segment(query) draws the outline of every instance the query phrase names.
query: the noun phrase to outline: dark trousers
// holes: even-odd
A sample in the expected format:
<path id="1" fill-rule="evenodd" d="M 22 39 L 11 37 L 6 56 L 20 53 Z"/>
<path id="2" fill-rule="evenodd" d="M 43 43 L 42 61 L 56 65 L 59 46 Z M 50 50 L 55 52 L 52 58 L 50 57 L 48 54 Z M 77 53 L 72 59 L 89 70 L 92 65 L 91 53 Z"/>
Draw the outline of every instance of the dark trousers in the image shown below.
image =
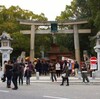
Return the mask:
<path id="1" fill-rule="evenodd" d="M 57 77 L 60 77 L 60 70 L 56 70 L 56 73 Z"/>
<path id="2" fill-rule="evenodd" d="M 68 70 L 68 74 L 70 75 L 67 76 L 71 76 L 72 70 L 70 70 L 72 69 Z"/>
<path id="3" fill-rule="evenodd" d="M 67 77 L 62 77 L 62 86 L 67 79 L 67 85 L 69 85 L 69 78 Z"/>
<path id="4" fill-rule="evenodd" d="M 51 72 L 51 79 L 53 83 L 55 79 L 56 82 L 57 81 L 56 74 L 53 72 Z"/>
<path id="5" fill-rule="evenodd" d="M 23 75 L 19 75 L 19 86 L 21 82 L 21 85 L 23 85 Z"/>
<path id="6" fill-rule="evenodd" d="M 83 82 L 85 82 L 85 79 L 88 83 L 89 81 L 89 80 L 87 76 L 87 73 L 82 73 Z"/>
<path id="7" fill-rule="evenodd" d="M 26 84 L 29 85 L 30 85 L 30 77 L 26 77 Z"/>
<path id="8" fill-rule="evenodd" d="M 10 88 L 11 86 L 11 80 L 12 76 L 7 76 L 7 87 Z"/>
<path id="9" fill-rule="evenodd" d="M 18 89 L 17 78 L 18 80 L 18 75 L 16 74 L 14 74 L 12 78 L 12 82 L 13 82 L 15 90 L 16 89 Z"/>

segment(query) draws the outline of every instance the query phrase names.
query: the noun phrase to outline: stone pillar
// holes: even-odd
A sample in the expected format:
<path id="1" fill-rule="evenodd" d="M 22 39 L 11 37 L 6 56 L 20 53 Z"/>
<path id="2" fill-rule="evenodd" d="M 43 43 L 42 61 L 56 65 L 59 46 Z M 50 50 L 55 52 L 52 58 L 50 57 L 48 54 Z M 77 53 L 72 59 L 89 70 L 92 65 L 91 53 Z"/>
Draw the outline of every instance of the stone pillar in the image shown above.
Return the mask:
<path id="1" fill-rule="evenodd" d="M 74 32 L 74 40 L 75 52 L 75 58 L 78 62 L 80 65 L 80 52 L 79 41 L 78 28 L 76 23 L 73 27 L 74 29 L 73 28 Z"/>
<path id="2" fill-rule="evenodd" d="M 97 51 L 97 61 L 98 69 L 95 73 L 95 76 L 100 78 L 100 31 L 99 31 L 96 36 L 96 46 L 94 47 L 95 51 L 96 53 Z"/>
<path id="3" fill-rule="evenodd" d="M 30 61 L 33 62 L 34 56 L 34 50 L 35 38 L 35 25 L 31 25 L 31 33 L 30 37 L 31 35 L 30 39 L 31 37 L 30 42 Z"/>
<path id="4" fill-rule="evenodd" d="M 98 64 L 97 62 L 98 66 L 98 71 L 100 71 L 100 52 L 99 50 L 97 54 Z"/>
<path id="5" fill-rule="evenodd" d="M 95 77 L 99 77 L 100 79 L 100 45 L 96 45 L 94 48 L 97 53 L 97 63 L 98 69 L 99 70 L 95 71 Z"/>
<path id="6" fill-rule="evenodd" d="M 100 45 L 96 45 L 94 48 L 95 50 L 96 53 L 97 51 L 97 63 L 98 69 L 99 70 L 95 71 L 95 76 L 100 78 Z"/>

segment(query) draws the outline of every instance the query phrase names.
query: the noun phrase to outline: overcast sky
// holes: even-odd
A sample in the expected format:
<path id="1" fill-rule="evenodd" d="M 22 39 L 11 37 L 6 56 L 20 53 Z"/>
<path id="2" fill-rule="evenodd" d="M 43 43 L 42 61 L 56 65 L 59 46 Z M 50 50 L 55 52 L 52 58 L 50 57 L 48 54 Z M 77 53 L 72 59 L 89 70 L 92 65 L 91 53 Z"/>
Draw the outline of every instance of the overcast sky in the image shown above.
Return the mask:
<path id="1" fill-rule="evenodd" d="M 15 6 L 19 5 L 18 6 L 23 9 L 32 11 L 34 14 L 39 14 L 44 13 L 45 15 L 45 17 L 49 18 L 47 19 L 51 21 L 55 20 L 56 16 L 59 16 L 62 10 L 63 11 L 64 11 L 66 6 L 66 5 L 70 5 L 70 4 L 72 0 L 0 0 L 0 5 L 3 5 L 7 8 L 13 5 Z"/>

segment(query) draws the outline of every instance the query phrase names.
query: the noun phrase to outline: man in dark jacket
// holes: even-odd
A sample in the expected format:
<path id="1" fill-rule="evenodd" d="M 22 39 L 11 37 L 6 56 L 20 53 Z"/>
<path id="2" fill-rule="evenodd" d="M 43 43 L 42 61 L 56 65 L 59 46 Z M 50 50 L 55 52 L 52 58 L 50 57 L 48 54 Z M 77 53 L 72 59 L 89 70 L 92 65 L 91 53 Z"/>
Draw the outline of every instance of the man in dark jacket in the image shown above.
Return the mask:
<path id="1" fill-rule="evenodd" d="M 88 71 L 85 63 L 83 63 L 81 69 L 81 71 L 84 84 L 86 79 L 87 82 L 89 82 L 88 75 L 87 77 Z"/>
<path id="2" fill-rule="evenodd" d="M 19 89 L 18 88 L 17 80 L 19 75 L 19 63 L 15 62 L 17 63 L 14 63 L 12 71 L 13 75 L 12 76 L 12 81 L 14 85 L 14 88 L 11 89 L 15 90 Z"/>
<path id="3" fill-rule="evenodd" d="M 40 76 L 42 72 L 42 65 L 40 60 L 38 60 L 35 66 L 36 72 L 40 72 L 39 73 Z"/>
<path id="4" fill-rule="evenodd" d="M 23 82 L 24 70 L 25 65 L 22 60 L 20 64 L 19 62 L 19 86 L 20 84 L 23 85 Z"/>

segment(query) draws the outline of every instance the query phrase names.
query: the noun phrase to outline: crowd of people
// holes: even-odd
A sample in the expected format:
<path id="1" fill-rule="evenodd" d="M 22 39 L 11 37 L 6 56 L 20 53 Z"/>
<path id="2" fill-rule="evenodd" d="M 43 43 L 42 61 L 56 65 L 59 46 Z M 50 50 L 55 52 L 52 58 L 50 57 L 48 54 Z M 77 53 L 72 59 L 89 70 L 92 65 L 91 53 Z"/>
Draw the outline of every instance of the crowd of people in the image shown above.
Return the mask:
<path id="1" fill-rule="evenodd" d="M 40 76 L 43 75 L 48 75 L 51 71 L 51 69 L 53 66 L 57 77 L 60 77 L 64 66 L 63 67 L 64 61 L 49 61 L 41 60 L 37 60 L 37 64 L 36 62 L 34 68 L 35 69 L 37 73 L 38 71 Z M 79 65 L 76 60 L 75 63 L 73 63 L 69 60 L 70 61 L 67 61 L 68 68 L 69 76 L 77 76 L 79 68 Z"/>
<path id="2" fill-rule="evenodd" d="M 23 79 L 25 76 L 26 80 L 26 84 L 29 85 L 30 85 L 30 77 L 38 72 L 40 77 L 42 75 L 44 75 L 45 76 L 50 74 L 51 78 L 52 83 L 53 82 L 58 80 L 57 79 L 58 77 L 62 77 L 62 83 L 59 85 L 64 85 L 64 82 L 67 81 L 67 84 L 65 85 L 69 86 L 69 76 L 78 76 L 78 71 L 80 70 L 82 74 L 83 82 L 85 82 L 85 79 L 88 83 L 89 81 L 86 71 L 87 72 L 86 66 L 87 65 L 83 64 L 81 70 L 80 67 L 77 61 L 74 62 L 74 64 L 69 60 L 68 62 L 67 60 L 61 61 L 47 61 L 38 59 L 37 61 L 33 62 L 33 63 L 29 61 L 25 62 L 24 63 L 22 59 L 21 62 L 17 62 L 17 61 L 14 62 L 10 60 L 8 62 L 6 61 L 3 63 L 5 64 L 4 69 L 4 78 L 6 78 L 7 82 L 7 88 L 11 88 L 11 82 L 12 82 L 14 86 L 13 90 L 17 90 L 18 89 L 18 85 L 23 85 Z"/>
<path id="3" fill-rule="evenodd" d="M 12 82 L 14 87 L 11 89 L 16 90 L 18 89 L 18 82 L 19 84 L 19 85 L 23 85 L 23 77 L 26 77 L 26 84 L 29 85 L 30 83 L 30 79 L 32 72 L 33 64 L 32 66 L 31 62 L 27 62 L 29 63 L 25 66 L 25 62 L 24 64 L 22 59 L 20 63 L 16 61 L 14 62 L 10 60 L 8 61 L 4 61 L 4 75 L 2 80 L 4 81 L 7 80 L 6 83 L 7 81 L 7 88 L 11 88 L 11 82 Z"/>

